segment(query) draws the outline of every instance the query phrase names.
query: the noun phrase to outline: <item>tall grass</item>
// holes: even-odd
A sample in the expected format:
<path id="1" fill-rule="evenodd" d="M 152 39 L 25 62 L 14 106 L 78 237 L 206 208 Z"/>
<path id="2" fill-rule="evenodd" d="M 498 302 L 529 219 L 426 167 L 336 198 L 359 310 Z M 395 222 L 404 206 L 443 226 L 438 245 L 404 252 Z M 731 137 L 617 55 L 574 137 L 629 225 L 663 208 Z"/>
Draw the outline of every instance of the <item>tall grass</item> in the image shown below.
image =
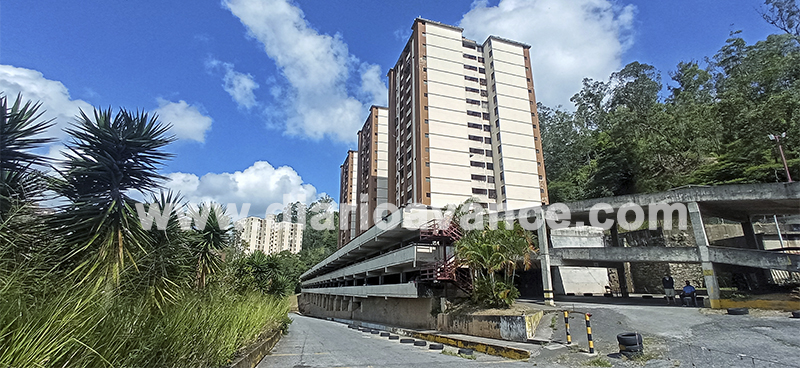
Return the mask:
<path id="1" fill-rule="evenodd" d="M 210 288 L 201 293 L 190 292 L 175 303 L 160 310 L 140 299 L 117 296 L 108 297 L 91 289 L 61 286 L 47 289 L 31 290 L 23 274 L 0 275 L 0 367 L 219 367 L 227 364 L 239 349 L 257 340 L 260 335 L 285 328 L 290 301 L 253 292 L 237 293 L 221 287 Z"/>

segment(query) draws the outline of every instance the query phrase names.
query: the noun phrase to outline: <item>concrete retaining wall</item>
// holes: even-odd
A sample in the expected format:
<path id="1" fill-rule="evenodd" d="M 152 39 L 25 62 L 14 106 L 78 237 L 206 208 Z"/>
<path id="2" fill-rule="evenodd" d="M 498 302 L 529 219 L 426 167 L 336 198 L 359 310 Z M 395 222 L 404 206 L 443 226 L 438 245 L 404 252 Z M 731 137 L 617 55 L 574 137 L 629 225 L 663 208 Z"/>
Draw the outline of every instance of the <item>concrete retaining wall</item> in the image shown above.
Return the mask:
<path id="1" fill-rule="evenodd" d="M 431 329 L 436 327 L 436 320 L 430 312 L 439 309 L 436 298 L 389 298 L 379 297 L 355 298 L 352 304 L 352 310 L 349 310 L 351 297 L 341 297 L 341 302 L 333 296 L 329 296 L 328 302 L 319 302 L 319 297 L 312 294 L 302 293 L 298 300 L 298 307 L 301 313 L 315 317 L 349 319 L 372 322 L 401 327 L 420 329 Z"/>
<path id="2" fill-rule="evenodd" d="M 525 342 L 534 337 L 534 333 L 543 315 L 542 311 L 531 314 L 518 316 L 480 315 L 453 315 L 445 313 L 439 314 L 437 318 L 437 330 L 444 332 L 456 333 L 504 340 Z"/>

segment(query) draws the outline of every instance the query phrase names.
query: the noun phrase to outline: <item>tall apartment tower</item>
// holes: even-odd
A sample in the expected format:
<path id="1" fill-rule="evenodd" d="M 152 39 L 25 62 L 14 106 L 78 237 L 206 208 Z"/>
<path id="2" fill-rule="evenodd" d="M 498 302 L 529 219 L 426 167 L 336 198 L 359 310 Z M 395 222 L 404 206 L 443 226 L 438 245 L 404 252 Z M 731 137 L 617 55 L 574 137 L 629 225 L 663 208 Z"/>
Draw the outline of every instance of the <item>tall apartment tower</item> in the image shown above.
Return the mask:
<path id="1" fill-rule="evenodd" d="M 339 196 L 340 210 L 338 247 L 340 248 L 358 235 L 357 230 L 357 217 L 356 213 L 358 184 L 357 185 L 358 171 L 358 152 L 350 149 L 344 162 L 340 167 L 340 194 Z M 350 210 L 344 210 L 344 206 L 348 206 Z"/>
<path id="2" fill-rule="evenodd" d="M 461 203 L 470 197 L 490 208 L 515 209 L 548 203 L 545 173 L 528 45 L 492 36 L 480 44 L 463 37 L 461 28 L 419 18 L 414 21 L 411 36 L 395 66 L 389 72 L 389 151 L 391 155 L 388 170 L 390 174 L 388 196 L 398 207 L 410 203 L 420 203 L 437 207 Z"/>
<path id="3" fill-rule="evenodd" d="M 376 208 L 380 205 L 388 202 L 390 174 L 389 165 L 390 160 L 389 143 L 389 113 L 387 107 L 371 106 L 369 115 L 362 128 L 358 133 L 358 152 L 357 156 L 359 161 L 357 180 L 357 214 L 357 235 L 362 233 L 374 225 L 374 215 Z"/>

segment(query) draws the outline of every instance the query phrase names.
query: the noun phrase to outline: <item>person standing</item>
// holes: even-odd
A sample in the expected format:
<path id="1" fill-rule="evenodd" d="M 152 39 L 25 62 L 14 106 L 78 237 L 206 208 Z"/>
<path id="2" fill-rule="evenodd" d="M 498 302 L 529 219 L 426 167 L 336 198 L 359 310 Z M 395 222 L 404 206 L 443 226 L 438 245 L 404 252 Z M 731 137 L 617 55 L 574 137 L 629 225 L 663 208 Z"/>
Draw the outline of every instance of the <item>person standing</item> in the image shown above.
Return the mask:
<path id="1" fill-rule="evenodd" d="M 665 275 L 662 280 L 662 283 L 667 302 L 668 305 L 674 303 L 675 292 L 674 287 L 674 279 L 669 275 Z"/>

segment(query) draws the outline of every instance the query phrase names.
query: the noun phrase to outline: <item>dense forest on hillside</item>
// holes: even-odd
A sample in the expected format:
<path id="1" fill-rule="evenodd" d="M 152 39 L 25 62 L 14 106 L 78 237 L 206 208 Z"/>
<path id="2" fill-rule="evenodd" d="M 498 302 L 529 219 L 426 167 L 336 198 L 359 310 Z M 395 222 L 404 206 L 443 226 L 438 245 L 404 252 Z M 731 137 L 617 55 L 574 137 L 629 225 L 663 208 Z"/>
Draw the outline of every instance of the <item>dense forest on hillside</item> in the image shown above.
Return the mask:
<path id="1" fill-rule="evenodd" d="M 767 1 L 762 17 L 782 31 L 753 44 L 747 44 L 740 36 L 740 32 L 733 32 L 718 52 L 702 61 L 681 62 L 669 73 L 670 81 L 665 86 L 661 81 L 661 73 L 651 65 L 633 62 L 611 75 L 607 81 L 584 79 L 582 90 L 573 96 L 574 109 L 538 105 L 550 197 L 552 203 L 635 193 L 656 192 L 687 185 L 784 182 L 787 178 L 776 141 L 770 139 L 769 134 L 778 135 L 792 176 L 800 179 L 800 12 L 795 1 Z"/>

